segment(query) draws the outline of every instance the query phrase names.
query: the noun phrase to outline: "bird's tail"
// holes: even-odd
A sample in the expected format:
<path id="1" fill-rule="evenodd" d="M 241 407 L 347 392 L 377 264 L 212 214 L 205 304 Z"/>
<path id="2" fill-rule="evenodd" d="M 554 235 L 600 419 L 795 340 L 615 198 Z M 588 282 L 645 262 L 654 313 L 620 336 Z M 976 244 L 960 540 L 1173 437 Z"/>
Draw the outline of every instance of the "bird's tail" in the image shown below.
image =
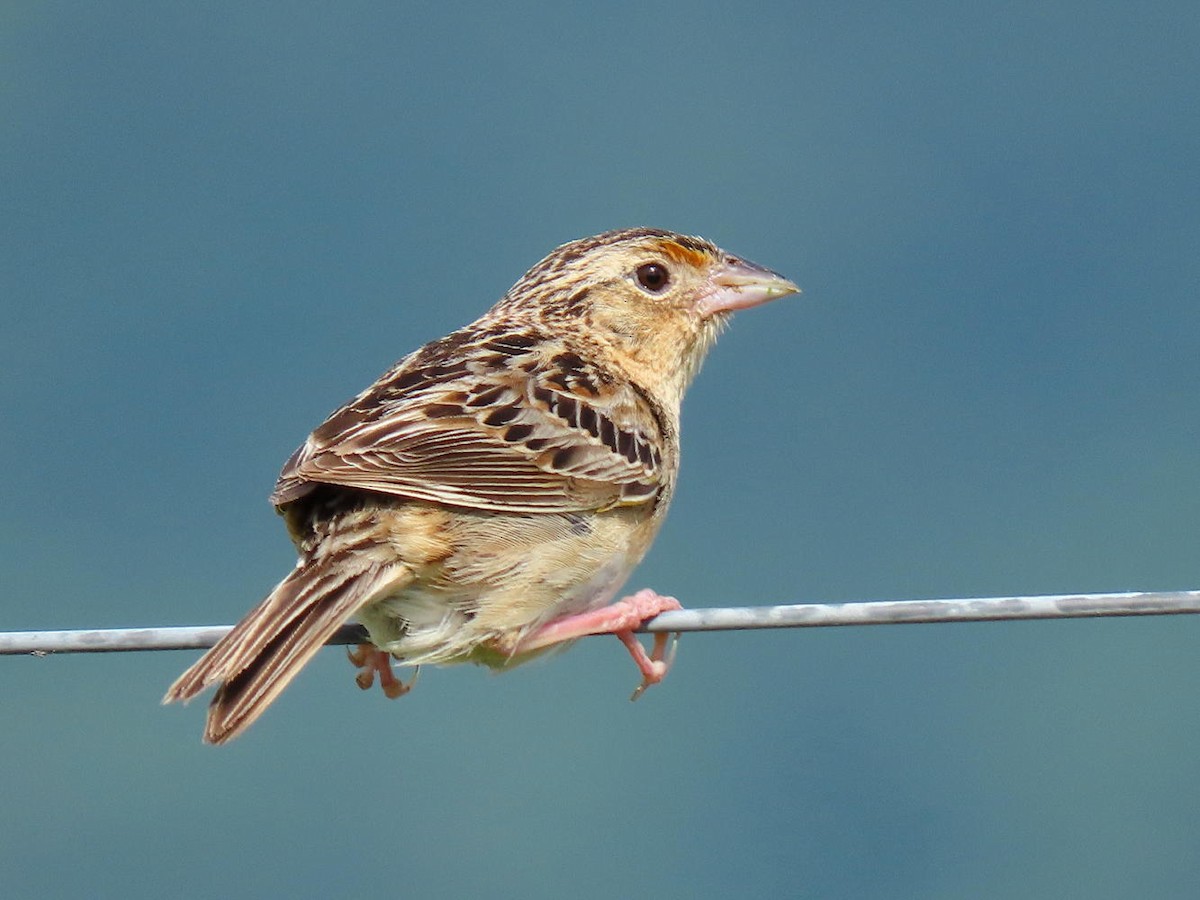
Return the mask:
<path id="1" fill-rule="evenodd" d="M 303 561 L 252 611 L 171 685 L 162 702 L 188 701 L 213 683 L 220 685 L 209 707 L 204 741 L 219 745 L 238 735 L 258 718 L 308 661 L 348 618 L 370 601 L 398 590 L 413 578 L 410 570 L 401 563 L 381 564 L 369 559 L 369 554 L 352 551 Z"/>

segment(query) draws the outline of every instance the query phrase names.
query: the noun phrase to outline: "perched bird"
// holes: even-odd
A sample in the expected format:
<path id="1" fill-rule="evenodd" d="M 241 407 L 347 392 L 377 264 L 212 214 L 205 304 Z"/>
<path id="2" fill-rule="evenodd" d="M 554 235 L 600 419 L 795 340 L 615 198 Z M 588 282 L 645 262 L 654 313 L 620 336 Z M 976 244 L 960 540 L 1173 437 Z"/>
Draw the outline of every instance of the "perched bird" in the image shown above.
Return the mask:
<path id="1" fill-rule="evenodd" d="M 410 354 L 320 425 L 286 463 L 271 497 L 300 553 L 297 565 L 267 597 L 170 687 L 163 702 L 186 701 L 216 683 L 204 737 L 216 745 L 235 737 L 254 721 L 338 628 L 352 617 L 364 625 L 371 641 L 350 655 L 364 690 L 378 677 L 388 697 L 410 689 L 392 673 L 391 658 L 408 665 L 472 662 L 503 670 L 589 634 L 614 633 L 623 641 L 643 675 L 640 690 L 663 679 L 669 665 L 661 633 L 648 654 L 632 633 L 644 621 L 680 604 L 646 589 L 613 604 L 613 598 L 651 543 L 666 514 L 679 470 L 679 408 L 686 389 L 731 312 L 799 291 L 793 283 L 773 272 L 728 254 L 704 239 L 638 227 L 565 243 L 532 268 L 481 319 Z"/>

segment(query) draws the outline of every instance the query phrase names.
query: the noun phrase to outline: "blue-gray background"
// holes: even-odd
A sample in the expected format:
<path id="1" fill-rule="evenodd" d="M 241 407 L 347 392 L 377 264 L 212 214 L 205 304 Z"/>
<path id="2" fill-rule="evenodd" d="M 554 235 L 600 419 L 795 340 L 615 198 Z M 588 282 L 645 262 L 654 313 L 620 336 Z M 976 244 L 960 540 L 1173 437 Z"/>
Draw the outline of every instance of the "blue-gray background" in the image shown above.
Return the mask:
<path id="1" fill-rule="evenodd" d="M 1189 3 L 371 4 L 6 4 L 0 12 L 0 414 L 4 504 L 0 525 L 0 630 L 232 622 L 290 567 L 293 552 L 265 499 L 282 460 L 321 418 L 403 353 L 473 318 L 553 245 L 608 228 L 642 223 L 699 233 L 796 279 L 806 294 L 738 317 L 687 398 L 683 482 L 665 532 L 630 586 L 653 585 L 692 606 L 1200 587 L 1200 216 L 1200 11 Z M 196 653 L 0 659 L 0 870 L 8 896 L 437 897 L 1194 897 L 1200 873 L 1200 621 L 1159 619 L 722 634 L 686 637 L 672 677 L 631 707 L 635 671 L 614 639 L 590 639 L 563 656 L 496 679 L 477 669 L 431 670 L 403 702 L 358 693 L 341 653 L 326 650 L 245 738 L 222 750 L 200 745 L 202 707 L 160 709 L 161 691 Z"/>

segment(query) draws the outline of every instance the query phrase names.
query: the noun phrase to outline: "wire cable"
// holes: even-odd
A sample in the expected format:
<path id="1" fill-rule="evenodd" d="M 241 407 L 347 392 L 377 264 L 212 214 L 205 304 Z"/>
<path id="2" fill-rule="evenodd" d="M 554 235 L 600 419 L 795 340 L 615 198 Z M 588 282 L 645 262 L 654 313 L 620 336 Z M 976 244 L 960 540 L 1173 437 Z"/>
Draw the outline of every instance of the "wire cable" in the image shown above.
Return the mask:
<path id="1" fill-rule="evenodd" d="M 1200 614 L 1200 590 L 1186 591 L 998 597 L 987 598 L 818 603 L 749 607 L 684 609 L 662 613 L 637 630 L 644 633 L 672 633 L 779 628 L 998 621 L 1005 620 L 1056 619 L 1115 616 Z M 44 655 L 62 653 L 115 652 L 209 648 L 228 632 L 230 625 L 50 631 L 0 632 L 0 655 Z M 366 640 L 366 632 L 360 625 L 344 625 L 327 643 L 333 645 L 356 644 Z"/>

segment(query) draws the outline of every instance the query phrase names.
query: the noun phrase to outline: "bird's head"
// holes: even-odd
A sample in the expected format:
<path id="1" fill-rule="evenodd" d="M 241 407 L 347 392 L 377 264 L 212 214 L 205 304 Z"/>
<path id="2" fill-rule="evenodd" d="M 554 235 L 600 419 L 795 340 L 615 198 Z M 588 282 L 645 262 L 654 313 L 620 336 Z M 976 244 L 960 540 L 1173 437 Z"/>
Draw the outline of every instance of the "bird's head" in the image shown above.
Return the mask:
<path id="1" fill-rule="evenodd" d="M 781 275 L 729 254 L 707 240 L 651 228 L 637 228 L 608 232 L 562 245 L 533 267 L 506 294 L 494 311 L 538 318 L 559 333 L 573 332 L 602 349 L 636 381 L 661 390 L 665 398 L 677 402 L 731 313 L 798 292 L 799 288 Z"/>

